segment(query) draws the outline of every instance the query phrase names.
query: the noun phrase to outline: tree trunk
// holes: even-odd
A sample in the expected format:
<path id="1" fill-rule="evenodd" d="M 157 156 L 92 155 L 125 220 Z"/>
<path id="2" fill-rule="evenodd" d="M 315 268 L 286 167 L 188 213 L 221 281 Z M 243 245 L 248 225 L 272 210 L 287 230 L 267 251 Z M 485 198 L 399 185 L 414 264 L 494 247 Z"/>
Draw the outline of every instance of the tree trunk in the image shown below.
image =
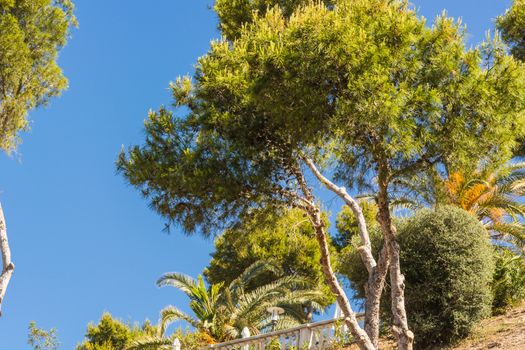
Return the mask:
<path id="1" fill-rule="evenodd" d="M 11 254 L 8 242 L 6 225 L 2 207 L 0 206 L 0 250 L 2 257 L 2 271 L 0 275 L 0 317 L 1 315 L 1 309 L 4 298 L 6 291 L 8 285 L 14 270 L 14 265 L 11 260 Z"/>
<path id="2" fill-rule="evenodd" d="M 323 222 L 318 208 L 309 208 L 308 213 L 315 229 L 316 234 L 316 238 L 319 244 L 321 253 L 321 263 L 325 277 L 327 283 L 334 294 L 345 318 L 345 322 L 350 330 L 360 349 L 363 350 L 376 350 L 377 348 L 371 341 L 367 334 L 359 325 L 356 317 L 350 305 L 349 301 L 336 276 L 331 266 L 329 247 L 327 240 Z"/>
<path id="3" fill-rule="evenodd" d="M 380 304 L 382 293 L 383 292 L 390 261 L 386 245 L 383 245 L 378 258 L 378 264 L 370 274 L 365 289 L 365 295 L 366 299 L 365 304 L 365 322 L 364 327 L 365 331 L 369 336 L 374 346 L 378 349 L 379 341 L 380 317 Z"/>
<path id="4" fill-rule="evenodd" d="M 382 292 L 384 288 L 387 272 L 388 274 L 389 260 L 388 249 L 384 245 L 381 251 L 377 263 L 373 256 L 370 239 L 365 218 L 360 205 L 352 196 L 350 196 L 344 187 L 339 187 L 332 182 L 321 173 L 311 159 L 304 156 L 302 158 L 307 165 L 318 180 L 330 190 L 340 197 L 352 211 L 358 223 L 359 234 L 361 239 L 361 245 L 358 249 L 362 260 L 368 272 L 368 280 L 365 289 L 366 296 L 365 309 L 365 330 L 375 348 L 378 348 L 379 338 L 380 314 L 380 304 Z"/>
<path id="5" fill-rule="evenodd" d="M 374 346 L 366 332 L 360 327 L 355 314 L 346 295 L 337 278 L 331 266 L 329 245 L 327 239 L 324 222 L 321 216 L 321 212 L 319 208 L 315 203 L 315 199 L 310 188 L 307 183 L 299 166 L 292 170 L 305 197 L 306 198 L 299 198 L 301 204 L 297 206 L 300 207 L 307 213 L 314 228 L 317 241 L 318 241 L 321 255 L 320 262 L 326 282 L 336 297 L 338 303 L 345 318 L 345 322 L 349 329 L 358 346 L 362 350 L 377 350 L 377 347 Z"/>
<path id="6" fill-rule="evenodd" d="M 400 248 L 397 239 L 397 231 L 395 226 L 393 225 L 390 210 L 390 205 L 388 195 L 388 172 L 385 166 L 380 166 L 378 177 L 379 191 L 377 199 L 379 213 L 378 218 L 384 237 L 384 244 L 387 248 L 388 254 L 390 258 L 390 266 L 389 271 L 391 287 L 391 293 L 392 303 L 391 308 L 393 316 L 393 325 L 392 330 L 397 340 L 398 350 L 412 350 L 413 346 L 414 334 L 409 330 L 405 307 L 404 292 L 405 286 L 404 281 L 404 277 L 401 272 L 400 261 Z"/>

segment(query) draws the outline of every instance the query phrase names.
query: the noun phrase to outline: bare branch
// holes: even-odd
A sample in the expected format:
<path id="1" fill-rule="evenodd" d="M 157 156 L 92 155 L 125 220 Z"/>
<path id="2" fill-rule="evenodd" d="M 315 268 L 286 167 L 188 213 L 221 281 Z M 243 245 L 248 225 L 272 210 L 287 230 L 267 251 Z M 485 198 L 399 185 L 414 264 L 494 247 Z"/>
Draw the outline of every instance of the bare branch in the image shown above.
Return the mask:
<path id="1" fill-rule="evenodd" d="M 332 182 L 321 173 L 311 159 L 303 155 L 302 159 L 310 169 L 317 179 L 330 190 L 339 196 L 352 211 L 354 214 L 358 223 L 359 232 L 362 244 L 358 249 L 367 269 L 370 274 L 377 264 L 372 254 L 371 244 L 365 218 L 358 202 L 351 196 L 348 193 L 344 187 L 339 187 Z"/>
<path id="2" fill-rule="evenodd" d="M 14 270 L 14 265 L 11 259 L 11 253 L 8 242 L 6 225 L 2 207 L 0 206 L 0 249 L 2 257 L 2 272 L 0 275 L 0 317 L 1 315 L 1 309 L 3 300 L 10 280 Z"/>
<path id="3" fill-rule="evenodd" d="M 293 171 L 295 176 L 304 195 L 303 203 L 298 206 L 304 208 L 311 221 L 316 233 L 316 238 L 319 244 L 321 256 L 320 260 L 325 279 L 329 287 L 336 297 L 338 303 L 345 317 L 345 321 L 361 350 L 374 350 L 376 348 L 367 333 L 362 329 L 357 320 L 356 315 L 351 306 L 347 296 L 337 278 L 331 264 L 329 244 L 327 239 L 327 235 L 319 206 L 315 204 L 315 199 L 310 187 L 308 185 L 301 169 L 297 166 Z"/>

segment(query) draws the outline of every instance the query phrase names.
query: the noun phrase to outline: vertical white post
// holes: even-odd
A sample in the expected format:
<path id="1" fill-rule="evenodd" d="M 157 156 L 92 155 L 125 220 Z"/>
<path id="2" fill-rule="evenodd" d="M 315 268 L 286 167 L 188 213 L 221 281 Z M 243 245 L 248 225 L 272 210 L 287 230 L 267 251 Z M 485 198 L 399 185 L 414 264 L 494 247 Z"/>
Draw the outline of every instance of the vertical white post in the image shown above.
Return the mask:
<path id="1" fill-rule="evenodd" d="M 175 338 L 173 342 L 173 350 L 181 350 L 181 344 L 179 339 L 177 338 Z"/>
<path id="2" fill-rule="evenodd" d="M 244 327 L 241 333 L 242 339 L 250 337 L 250 332 L 248 328 L 246 327 Z M 242 346 L 242 350 L 249 350 L 249 344 Z"/>
<path id="3" fill-rule="evenodd" d="M 312 333 L 308 325 L 305 325 L 299 332 L 299 340 L 298 349 L 300 350 L 304 350 L 305 348 L 309 350 L 311 347 L 311 337 Z"/>

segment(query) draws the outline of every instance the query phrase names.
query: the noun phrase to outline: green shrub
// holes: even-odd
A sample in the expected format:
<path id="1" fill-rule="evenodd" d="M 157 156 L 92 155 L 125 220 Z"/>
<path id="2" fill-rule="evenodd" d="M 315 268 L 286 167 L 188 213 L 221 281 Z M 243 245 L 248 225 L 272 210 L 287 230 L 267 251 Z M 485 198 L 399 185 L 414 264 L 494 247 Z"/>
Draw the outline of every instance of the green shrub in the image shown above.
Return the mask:
<path id="1" fill-rule="evenodd" d="M 399 241 L 401 248 L 401 267 L 406 280 L 405 301 L 410 328 L 415 334 L 415 349 L 422 349 L 451 343 L 460 339 L 468 334 L 475 322 L 489 315 L 491 310 L 492 295 L 490 286 L 494 269 L 493 250 L 488 233 L 476 218 L 459 208 L 444 205 L 434 210 L 421 210 L 412 217 L 398 223 Z M 358 262 L 359 256 L 353 243 L 344 248 L 341 253 L 340 272 L 348 277 L 358 297 L 364 296 L 364 284 L 366 280 L 366 270 Z M 385 290 L 382 303 L 383 321 L 387 322 L 391 319 L 389 291 Z M 373 248 L 375 256 L 382 243 L 379 235 L 371 234 Z"/>
<path id="2" fill-rule="evenodd" d="M 492 307 L 493 314 L 499 314 L 503 313 L 510 308 L 519 304 L 525 300 L 525 261 L 522 256 L 517 255 L 507 249 L 501 247 L 495 250 L 495 261 L 496 265 L 492 285 L 493 300 Z"/>
<path id="3" fill-rule="evenodd" d="M 492 298 L 490 286 L 494 269 L 493 258 L 493 250 L 488 233 L 479 221 L 468 213 L 456 207 L 446 206 L 431 210 L 423 210 L 400 225 L 399 241 L 401 248 L 401 266 L 406 279 L 405 297 L 409 324 L 415 334 L 415 342 L 420 349 L 431 346 L 451 343 L 468 335 L 474 323 L 490 314 Z"/>

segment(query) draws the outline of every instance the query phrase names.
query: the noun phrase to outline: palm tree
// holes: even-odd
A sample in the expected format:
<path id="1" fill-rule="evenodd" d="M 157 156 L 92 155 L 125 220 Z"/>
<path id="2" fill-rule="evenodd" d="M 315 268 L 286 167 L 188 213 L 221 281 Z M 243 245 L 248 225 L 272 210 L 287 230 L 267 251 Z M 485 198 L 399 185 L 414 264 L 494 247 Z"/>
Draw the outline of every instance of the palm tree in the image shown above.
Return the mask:
<path id="1" fill-rule="evenodd" d="M 270 283 L 247 291 L 247 285 L 264 272 L 276 269 L 272 265 L 262 262 L 256 262 L 245 270 L 239 277 L 226 286 L 221 283 L 206 286 L 201 275 L 196 280 L 186 275 L 176 272 L 164 274 L 156 283 L 160 286 L 173 286 L 185 293 L 190 299 L 189 306 L 195 316 L 190 316 L 174 306 L 168 306 L 161 311 L 160 324 L 161 336 L 172 322 L 181 320 L 185 321 L 202 333 L 208 336 L 210 342 L 219 342 L 239 338 L 243 328 L 247 326 L 251 334 L 258 334 L 274 328 L 281 329 L 297 325 L 306 321 L 303 308 L 305 304 L 311 304 L 315 309 L 321 312 L 322 308 L 319 303 L 324 296 L 321 292 L 309 289 L 308 281 L 299 277 L 281 277 Z M 278 306 L 284 309 L 284 313 L 275 326 L 270 322 L 267 307 Z"/>
<path id="2" fill-rule="evenodd" d="M 470 174 L 458 172 L 452 173 L 443 178 L 436 169 L 418 178 L 402 179 L 396 182 L 402 194 L 394 201 L 399 205 L 413 209 L 423 206 L 433 206 L 445 204 L 458 206 L 475 216 L 485 225 L 495 240 L 507 240 L 522 248 L 525 246 L 525 228 L 523 221 L 525 214 L 525 206 L 520 202 L 525 194 L 525 162 L 518 163 L 509 163 L 494 170 L 490 168 L 482 168 Z"/>

